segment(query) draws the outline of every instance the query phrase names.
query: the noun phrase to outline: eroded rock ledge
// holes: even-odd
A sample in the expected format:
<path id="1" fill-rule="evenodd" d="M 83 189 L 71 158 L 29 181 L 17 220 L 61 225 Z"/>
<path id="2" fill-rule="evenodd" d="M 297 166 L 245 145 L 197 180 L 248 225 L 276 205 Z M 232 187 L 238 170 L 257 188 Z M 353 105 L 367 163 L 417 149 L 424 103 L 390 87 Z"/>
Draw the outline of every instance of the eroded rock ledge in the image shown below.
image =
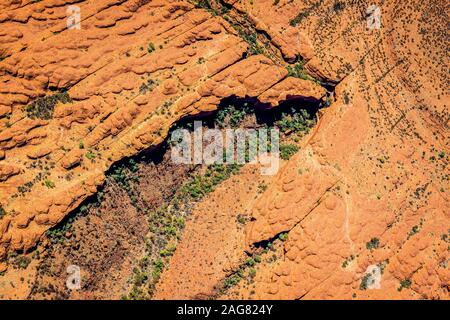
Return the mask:
<path id="1" fill-rule="evenodd" d="M 231 95 L 256 97 L 273 105 L 290 96 L 321 98 L 325 90 L 312 81 L 289 78 L 285 65 L 301 56 L 310 75 L 326 84 L 336 84 L 335 99 L 297 155 L 284 164 L 278 175 L 267 181 L 268 189 L 261 194 L 239 193 L 240 199 L 229 204 L 216 201 L 229 193 L 226 189 L 256 182 L 255 177 L 247 174 L 229 182 L 198 206 L 196 222 L 186 225 L 185 234 L 159 284 L 156 298 L 212 297 L 217 284 L 235 270 L 256 244 L 287 234 L 284 242 L 277 244 L 279 259 L 255 266 L 256 276 L 251 286 L 240 284 L 225 294 L 221 298 L 302 299 L 333 298 L 449 298 L 448 244 L 449 240 L 448 181 L 448 47 L 444 1 L 376 1 L 382 11 L 381 29 L 367 29 L 367 8 L 374 3 L 365 0 L 345 1 L 324 0 L 310 1 L 224 1 L 206 11 L 187 2 L 163 1 L 101 1 L 88 3 L 77 1 L 83 12 L 82 31 L 65 30 L 65 1 L 11 1 L 0 17 L 0 45 L 10 56 L 0 62 L 0 126 L 0 201 L 7 214 L 0 221 L 1 257 L 10 249 L 30 249 L 46 229 L 59 221 L 102 183 L 104 171 L 114 162 L 161 142 L 174 122 L 185 116 L 213 110 L 221 99 Z M 52 119 L 30 119 L 22 107 L 65 87 L 73 102 L 56 104 Z M 252 37 L 244 37 L 233 23 L 233 14 L 244 15 L 254 29 L 264 34 L 261 45 L 268 44 L 271 50 L 261 50 L 265 55 L 246 55 L 249 45 L 254 53 L 259 50 Z M 381 290 L 363 290 L 364 278 L 374 266 L 383 270 Z M 240 230 L 228 221 L 243 205 L 254 220 Z M 232 7 L 232 12 L 218 10 L 225 4 Z M 220 220 L 216 220 L 217 203 L 221 205 Z"/>
<path id="2" fill-rule="evenodd" d="M 201 204 L 194 213 L 195 222 L 186 226 L 184 237 L 160 281 L 156 297 L 164 299 L 217 297 L 217 289 L 229 280 L 233 283 L 252 252 L 258 252 L 254 246 L 273 241 L 274 252 L 269 251 L 253 269 L 251 278 L 245 272 L 240 282 L 219 297 L 226 299 L 449 299 L 448 202 L 448 149 L 449 141 L 448 118 L 448 63 L 441 63 L 449 47 L 443 44 L 445 18 L 440 14 L 445 8 L 444 1 L 378 1 L 383 26 L 379 29 L 367 28 L 367 8 L 375 3 L 367 1 L 226 1 L 250 18 L 253 24 L 266 32 L 287 59 L 299 52 L 307 60 L 306 68 L 317 77 L 328 83 L 338 83 L 334 92 L 337 98 L 322 116 L 314 132 L 303 144 L 302 150 L 283 165 L 277 176 L 267 182 L 267 190 L 261 194 L 249 187 L 258 177 L 245 175 L 238 181 L 230 181 Z M 242 231 L 227 222 L 235 218 L 237 209 L 254 218 Z M 229 196 L 231 188 L 240 188 L 235 192 L 232 204 L 221 204 L 218 200 Z M 307 46 L 298 46 L 299 39 L 306 39 Z M 380 278 L 372 282 L 374 269 Z M 210 220 L 221 224 L 211 226 Z"/>
<path id="3" fill-rule="evenodd" d="M 162 142 L 172 124 L 183 117 L 214 110 L 221 99 L 232 95 L 257 97 L 263 102 L 275 105 L 290 96 L 321 99 L 327 91 L 312 81 L 289 77 L 286 69 L 263 55 L 254 55 L 244 58 L 248 45 L 225 20 L 187 2 L 169 1 L 97 1 L 93 3 L 78 2 L 82 15 L 81 30 L 65 30 L 65 1 L 45 1 L 7 10 L 0 20 L 4 33 L 0 40 L 1 46 L 12 54 L 1 63 L 0 142 L 3 158 L 0 163 L 1 194 L 0 201 L 6 214 L 0 221 L 0 257 L 4 257 L 8 250 L 30 250 L 45 231 L 56 224 L 69 212 L 75 208 L 104 181 L 104 173 L 112 163 Z M 40 101 L 46 108 L 49 97 L 66 88 L 72 102 L 56 102 L 50 116 L 41 114 L 33 102 Z M 23 28 L 21 23 L 28 21 L 27 27 Z"/>

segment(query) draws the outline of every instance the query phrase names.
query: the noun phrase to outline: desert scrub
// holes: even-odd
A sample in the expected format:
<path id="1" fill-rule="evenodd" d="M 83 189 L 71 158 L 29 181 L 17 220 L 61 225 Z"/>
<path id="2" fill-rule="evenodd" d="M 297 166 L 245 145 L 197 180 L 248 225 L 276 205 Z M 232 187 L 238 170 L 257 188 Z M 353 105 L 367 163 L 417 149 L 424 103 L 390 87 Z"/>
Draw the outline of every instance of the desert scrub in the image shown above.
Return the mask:
<path id="1" fill-rule="evenodd" d="M 5 49 L 0 49 L 0 62 L 7 58 L 9 55 L 7 50 Z"/>
<path id="2" fill-rule="evenodd" d="M 12 265 L 17 269 L 26 269 L 31 262 L 31 258 L 26 256 L 20 255 L 21 256 L 17 256 L 12 262 Z"/>
<path id="3" fill-rule="evenodd" d="M 144 257 L 134 271 L 131 281 L 132 285 L 128 294 L 123 298 L 132 299 L 148 299 L 153 296 L 155 288 L 164 269 L 170 264 L 171 258 L 176 252 L 177 245 L 182 236 L 186 218 L 190 215 L 196 203 L 217 188 L 221 183 L 240 171 L 241 164 L 215 164 L 210 166 L 204 165 L 193 168 L 188 178 L 182 184 L 171 190 L 170 197 L 164 199 L 164 202 L 156 207 L 149 207 L 143 200 L 142 207 L 148 218 L 149 231 L 146 238 L 146 247 Z M 241 126 L 250 127 L 263 127 L 267 129 L 274 127 L 282 127 L 283 132 L 305 132 L 315 121 L 312 115 L 305 111 L 302 104 L 298 103 L 292 104 L 288 103 L 283 115 L 280 111 L 267 112 L 262 109 L 260 114 L 254 107 L 257 102 L 254 98 L 238 99 L 231 97 L 222 101 L 217 112 L 205 121 L 208 127 L 227 129 L 231 127 L 237 128 Z M 257 270 L 256 265 L 263 260 L 261 254 L 268 253 L 272 262 L 277 260 L 271 243 L 264 243 L 256 247 L 256 252 L 241 263 L 240 267 L 222 280 L 217 293 L 219 295 L 243 280 L 254 281 Z M 129 192 L 136 188 L 132 182 L 133 174 L 129 164 L 126 168 L 122 166 L 113 166 L 111 177 L 123 188 Z M 176 122 L 170 130 L 185 129 L 192 133 L 194 129 L 194 120 Z M 251 217 L 241 212 L 236 212 L 236 224 L 240 228 L 250 221 Z M 285 157 L 298 151 L 298 146 L 289 146 L 282 150 Z M 166 140 L 166 148 L 182 142 L 173 137 Z M 280 233 L 280 238 L 274 239 L 279 243 L 287 239 L 287 235 Z M 262 182 L 257 188 L 261 192 L 267 189 L 267 185 Z M 312 105 L 311 110 L 315 110 L 316 106 Z M 142 200 L 136 192 L 138 199 Z M 226 158 L 226 152 L 222 155 Z"/>
<path id="4" fill-rule="evenodd" d="M 251 113 L 252 110 L 249 107 L 247 103 L 244 103 L 242 107 L 240 108 L 235 107 L 233 104 L 228 105 L 222 109 L 218 111 L 215 118 L 215 122 L 216 126 L 220 128 L 224 128 L 229 126 L 232 128 L 237 128 L 241 123 L 244 119 L 246 115 Z"/>
<path id="5" fill-rule="evenodd" d="M 151 53 L 156 50 L 155 46 L 151 41 L 148 45 L 147 49 L 148 53 Z"/>
<path id="6" fill-rule="evenodd" d="M 316 81 L 316 80 L 309 76 L 304 68 L 304 63 L 301 59 L 300 61 L 291 66 L 292 65 L 289 65 L 286 67 L 288 72 L 288 76 L 289 76 L 305 80 Z"/>
<path id="7" fill-rule="evenodd" d="M 223 279 L 217 292 L 215 297 L 217 298 L 226 293 L 230 289 L 238 284 L 243 280 L 246 280 L 247 284 L 252 283 L 256 275 L 257 271 L 255 268 L 262 260 L 260 254 L 267 253 L 269 248 L 264 249 L 260 248 L 255 252 L 237 268 L 235 272 L 232 273 Z"/>
<path id="8" fill-rule="evenodd" d="M 309 12 L 305 11 L 306 12 L 301 12 L 289 22 L 290 26 L 295 27 L 295 26 L 303 21 L 303 19 L 307 18 L 309 16 Z"/>
<path id="9" fill-rule="evenodd" d="M 205 9 L 208 10 L 212 10 L 212 8 L 209 0 L 200 0 L 198 1 L 194 1 L 196 7 L 199 8 Z"/>
<path id="10" fill-rule="evenodd" d="M 24 110 L 29 118 L 34 119 L 39 119 L 48 120 L 53 117 L 54 108 L 58 102 L 64 103 L 62 104 L 73 102 L 67 92 L 62 93 L 57 93 L 53 95 L 40 98 L 36 99 L 33 103 L 24 107 Z"/>
<path id="11" fill-rule="evenodd" d="M 374 281 L 371 275 L 372 274 L 365 274 L 362 279 L 360 285 L 360 290 L 366 290 L 373 282 Z"/>
<path id="12" fill-rule="evenodd" d="M 247 51 L 249 55 L 254 55 L 265 54 L 265 50 L 263 46 L 258 43 L 258 40 L 257 33 L 249 30 L 244 30 L 240 28 L 237 28 L 238 33 L 241 38 L 248 44 L 248 48 Z"/>
<path id="13" fill-rule="evenodd" d="M 207 194 L 213 191 L 217 185 L 227 179 L 232 175 L 237 173 L 240 169 L 241 166 L 237 164 L 226 165 L 220 164 L 213 164 L 208 167 L 204 175 L 199 175 L 195 177 L 189 182 L 184 186 L 182 187 L 181 191 L 182 195 L 187 196 L 194 200 L 198 200 Z"/>
<path id="14" fill-rule="evenodd" d="M 46 180 L 45 179 L 43 183 L 47 188 L 51 189 L 55 188 L 55 183 L 52 181 L 47 179 Z"/>
<path id="15" fill-rule="evenodd" d="M 333 11 L 337 13 L 345 9 L 345 3 L 342 1 L 335 1 L 333 5 Z"/>
<path id="16" fill-rule="evenodd" d="M 134 271 L 132 279 L 132 287 L 125 299 L 147 299 L 152 296 L 156 285 L 171 256 L 175 253 L 178 240 L 180 239 L 181 233 L 185 226 L 185 216 L 189 214 L 190 206 L 193 201 L 199 200 L 206 195 L 214 190 L 216 186 L 240 170 L 240 165 L 209 165 L 205 171 L 194 176 L 187 182 L 178 189 L 168 202 L 160 207 L 148 212 L 149 231 L 149 235 L 146 241 L 147 245 L 146 254 L 139 265 Z M 113 172 L 114 179 L 125 189 L 131 191 L 129 173 L 133 171 L 137 171 L 137 165 L 133 162 L 126 171 L 123 167 L 116 168 Z M 144 282 L 142 277 L 144 273 L 146 277 Z"/>
<path id="17" fill-rule="evenodd" d="M 85 155 L 87 159 L 92 160 L 96 158 L 96 157 L 95 153 L 90 150 L 91 151 L 88 151 Z"/>
<path id="18" fill-rule="evenodd" d="M 274 123 L 276 127 L 278 127 L 281 132 L 285 134 L 304 132 L 308 132 L 315 124 L 314 116 L 309 113 L 306 109 L 297 110 L 292 107 L 289 113 L 282 113 L 282 118 Z"/>
<path id="19" fill-rule="evenodd" d="M 176 249 L 176 245 L 175 244 L 171 244 L 167 246 L 166 247 L 166 248 L 160 251 L 160 255 L 163 257 L 172 256 L 174 253 Z"/>
<path id="20" fill-rule="evenodd" d="M 286 232 L 282 233 L 280 233 L 279 238 L 280 240 L 284 242 L 285 241 L 288 239 L 288 233 Z"/>
<path id="21" fill-rule="evenodd" d="M 284 160 L 289 160 L 292 156 L 293 155 L 299 151 L 299 147 L 295 145 L 291 144 L 283 144 L 281 145 L 280 146 L 280 157 Z"/>
<path id="22" fill-rule="evenodd" d="M 257 187 L 258 189 L 258 193 L 262 193 L 266 191 L 268 187 L 268 185 L 264 183 L 260 183 L 260 185 L 259 183 Z"/>
<path id="23" fill-rule="evenodd" d="M 112 172 L 109 174 L 109 178 L 112 178 L 118 185 L 122 189 L 126 192 L 129 198 L 131 203 L 138 211 L 143 211 L 142 206 L 138 203 L 139 193 L 137 189 L 131 186 L 138 184 L 139 180 L 139 173 L 138 175 L 139 166 L 134 159 L 128 159 L 128 161 L 113 165 L 111 169 Z"/>
<path id="24" fill-rule="evenodd" d="M 224 286 L 224 289 L 228 289 L 236 285 L 241 281 L 242 277 L 243 276 L 239 273 L 236 273 L 225 279 L 223 286 Z"/>
<path id="25" fill-rule="evenodd" d="M 376 249 L 379 248 L 379 239 L 375 237 L 370 240 L 370 241 L 366 243 L 366 248 L 370 250 Z"/>
<path id="26" fill-rule="evenodd" d="M 342 268 L 346 268 L 350 263 L 350 262 L 354 260 L 355 257 L 352 255 L 350 255 L 350 256 L 346 258 L 342 264 Z"/>
<path id="27" fill-rule="evenodd" d="M 150 79 L 146 82 L 142 83 L 139 89 L 139 93 L 142 94 L 144 94 L 148 92 L 151 92 L 157 84 L 154 80 Z"/>
<path id="28" fill-rule="evenodd" d="M 2 219 L 6 214 L 6 212 L 2 206 L 0 206 L 0 219 Z"/>
<path id="29" fill-rule="evenodd" d="M 151 296 L 161 273 L 168 262 L 168 258 L 173 255 L 176 249 L 176 243 L 179 239 L 181 232 L 185 225 L 185 219 L 183 215 L 184 210 L 180 210 L 191 202 L 200 199 L 208 193 L 213 191 L 216 186 L 232 175 L 239 171 L 240 166 L 234 165 L 210 165 L 204 173 L 196 175 L 183 185 L 175 195 L 171 199 L 170 203 L 159 208 L 149 213 L 149 217 L 150 231 L 152 236 L 149 240 L 150 247 L 160 245 L 166 243 L 165 247 L 161 249 L 154 263 L 146 265 L 152 270 L 149 273 L 151 276 L 147 282 L 147 289 L 132 289 L 129 297 L 133 299 L 137 298 L 137 293 L 143 292 Z"/>
<path id="30" fill-rule="evenodd" d="M 405 279 L 400 281 L 400 285 L 398 289 L 398 291 L 402 291 L 402 289 L 406 288 L 410 288 L 412 284 L 412 281 L 409 279 Z"/>
<path id="31" fill-rule="evenodd" d="M 414 225 L 411 230 L 412 231 L 409 231 L 408 235 L 407 239 L 408 237 L 408 239 L 416 234 L 420 231 L 420 227 L 418 225 Z"/>
<path id="32" fill-rule="evenodd" d="M 75 235 L 75 231 L 73 225 L 77 218 L 81 216 L 84 216 L 88 214 L 88 211 L 94 204 L 91 203 L 86 205 L 81 205 L 78 211 L 74 212 L 76 213 L 64 219 L 61 223 L 46 231 L 45 235 L 46 235 L 48 240 L 53 244 L 63 244 L 67 238 L 66 236 L 71 235 Z"/>
<path id="33" fill-rule="evenodd" d="M 69 218 L 67 222 L 60 226 L 57 226 L 47 231 L 46 234 L 47 237 L 52 244 L 62 244 L 65 242 L 67 233 L 72 231 L 74 219 L 70 218 Z"/>

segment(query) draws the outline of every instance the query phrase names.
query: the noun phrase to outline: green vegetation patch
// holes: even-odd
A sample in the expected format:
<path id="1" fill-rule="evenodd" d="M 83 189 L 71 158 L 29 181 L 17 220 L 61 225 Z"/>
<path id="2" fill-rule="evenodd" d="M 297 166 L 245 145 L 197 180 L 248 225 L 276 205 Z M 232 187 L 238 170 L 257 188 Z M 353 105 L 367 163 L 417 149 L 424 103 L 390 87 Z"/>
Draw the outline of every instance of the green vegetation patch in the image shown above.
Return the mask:
<path id="1" fill-rule="evenodd" d="M 39 119 L 48 120 L 53 117 L 54 108 L 58 102 L 65 103 L 63 104 L 72 102 L 72 100 L 67 92 L 57 93 L 53 95 L 39 98 L 31 104 L 24 107 L 24 110 L 29 118 L 34 119 Z"/>
<path id="2" fill-rule="evenodd" d="M 360 290 L 366 290 L 373 280 L 372 275 L 368 273 L 369 274 L 365 274 L 362 279 L 360 285 Z"/>
<path id="3" fill-rule="evenodd" d="M 247 115 L 254 111 L 249 107 L 247 103 L 244 103 L 242 107 L 239 108 L 232 104 L 226 106 L 218 111 L 215 118 L 215 123 L 217 127 L 222 128 L 228 128 L 226 127 L 237 128 L 241 124 L 244 119 L 246 115 Z"/>
<path id="4" fill-rule="evenodd" d="M 248 44 L 248 48 L 247 51 L 250 55 L 254 55 L 265 54 L 265 49 L 258 41 L 257 33 L 254 31 L 248 30 L 244 30 L 238 27 L 236 27 L 238 33 L 241 38 Z"/>
<path id="5" fill-rule="evenodd" d="M 14 267 L 20 269 L 26 269 L 31 262 L 31 258 L 30 258 L 26 256 L 18 256 L 13 262 Z"/>
<path id="6" fill-rule="evenodd" d="M 208 10 L 212 10 L 212 8 L 209 0 L 200 0 L 198 1 L 194 1 L 195 6 L 198 8 L 200 8 Z"/>
<path id="7" fill-rule="evenodd" d="M 412 281 L 409 279 L 405 279 L 400 281 L 400 285 L 398 289 L 398 291 L 402 291 L 403 289 L 410 288 L 412 284 Z"/>
<path id="8" fill-rule="evenodd" d="M 237 164 L 226 165 L 222 164 L 214 164 L 209 166 L 204 175 L 200 175 L 193 178 L 192 180 L 182 187 L 181 191 L 183 195 L 189 196 L 191 199 L 197 200 L 201 198 L 207 194 L 213 191 L 215 187 L 225 180 L 229 178 L 230 176 L 239 172 L 241 166 Z"/>
<path id="9" fill-rule="evenodd" d="M 234 174 L 239 172 L 241 165 L 231 165 L 215 164 L 207 167 L 205 171 L 194 176 L 182 186 L 178 190 L 168 203 L 154 210 L 148 212 L 149 229 L 150 235 L 147 240 L 147 253 L 141 260 L 139 265 L 134 271 L 131 291 L 122 299 L 130 299 L 137 300 L 150 298 L 153 294 L 156 284 L 159 280 L 161 274 L 169 262 L 169 258 L 176 252 L 176 244 L 180 237 L 185 225 L 185 216 L 192 202 L 199 200 L 212 191 L 221 183 Z M 127 169 L 120 167 L 113 171 L 113 178 L 126 190 L 132 195 L 133 193 L 130 186 L 130 178 L 133 179 L 131 175 L 127 175 Z M 131 164 L 131 171 L 137 171 L 137 164 Z M 160 248 L 155 254 L 153 248 Z M 236 278 L 230 282 L 236 281 Z"/>
<path id="10" fill-rule="evenodd" d="M 5 49 L 0 49 L 0 62 L 7 58 L 9 55 L 7 50 Z"/>
<path id="11" fill-rule="evenodd" d="M 316 80 L 309 76 L 304 67 L 304 61 L 301 60 L 296 63 L 292 65 L 288 65 L 286 68 L 288 72 L 288 76 L 289 76 L 305 80 L 309 80 L 314 81 Z"/>
<path id="12" fill-rule="evenodd" d="M 309 16 L 309 12 L 308 11 L 305 11 L 301 12 L 296 16 L 289 22 L 290 26 L 294 27 L 298 24 L 302 22 L 303 20 Z"/>
<path id="13" fill-rule="evenodd" d="M 55 183 L 52 181 L 47 179 L 46 180 L 45 179 L 43 183 L 47 188 L 51 189 L 55 188 Z"/>
<path id="14" fill-rule="evenodd" d="M 145 94 L 145 93 L 153 91 L 153 90 L 157 84 L 154 80 L 150 79 L 146 82 L 142 83 L 139 89 L 139 93 L 141 94 Z"/>
<path id="15" fill-rule="evenodd" d="M 156 50 L 155 46 L 151 41 L 148 45 L 147 49 L 148 53 L 151 53 L 155 51 Z"/>
<path id="16" fill-rule="evenodd" d="M 96 155 L 93 151 L 89 150 L 85 155 L 87 159 L 92 160 L 96 158 Z"/>
<path id="17" fill-rule="evenodd" d="M 292 156 L 293 155 L 299 151 L 301 149 L 297 146 L 292 144 L 281 144 L 280 147 L 280 157 L 284 160 L 289 160 Z"/>
<path id="18" fill-rule="evenodd" d="M 316 122 L 313 117 L 306 109 L 302 109 L 298 111 L 293 108 L 290 113 L 283 113 L 282 118 L 275 123 L 275 126 L 278 127 L 281 132 L 285 134 L 295 133 L 302 132 L 307 132 L 313 127 Z"/>
<path id="19" fill-rule="evenodd" d="M 370 240 L 370 241 L 366 243 L 366 248 L 370 250 L 376 249 L 380 247 L 379 246 L 380 243 L 378 238 L 375 237 Z"/>

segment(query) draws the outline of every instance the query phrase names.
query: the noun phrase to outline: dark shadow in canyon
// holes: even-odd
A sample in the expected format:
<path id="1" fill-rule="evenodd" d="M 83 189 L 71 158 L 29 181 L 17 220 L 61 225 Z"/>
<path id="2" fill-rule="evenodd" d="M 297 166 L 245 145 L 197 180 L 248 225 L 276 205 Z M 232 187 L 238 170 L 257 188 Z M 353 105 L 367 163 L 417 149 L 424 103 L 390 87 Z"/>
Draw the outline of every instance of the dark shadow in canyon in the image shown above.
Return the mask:
<path id="1" fill-rule="evenodd" d="M 142 262 L 142 256 L 150 251 L 149 256 L 152 260 L 169 241 L 163 237 L 154 239 L 149 243 L 148 237 L 149 229 L 160 226 L 160 224 L 153 225 L 149 214 L 154 213 L 169 203 L 174 196 L 186 182 L 191 180 L 205 169 L 205 165 L 185 165 L 175 164 L 171 161 L 169 137 L 162 144 L 148 149 L 132 157 L 124 159 L 114 164 L 106 173 L 106 180 L 96 193 L 87 199 L 57 225 L 49 230 L 45 238 L 35 251 L 40 258 L 37 276 L 28 299 L 117 299 L 127 294 L 130 289 L 130 280 Z M 278 106 L 273 108 L 260 102 L 255 98 L 239 98 L 232 96 L 222 100 L 216 111 L 184 118 L 175 124 L 172 129 L 181 128 L 192 129 L 193 120 L 202 120 L 205 127 L 212 128 L 239 127 L 252 128 L 277 126 L 282 119 L 290 119 L 298 113 L 308 116 L 308 121 L 314 121 L 316 112 L 325 105 L 324 101 L 310 100 L 299 97 L 289 97 Z M 70 291 L 65 284 L 68 275 L 66 269 L 70 265 L 78 265 L 81 270 L 81 290 Z M 143 274 L 141 279 L 132 281 L 148 281 Z"/>

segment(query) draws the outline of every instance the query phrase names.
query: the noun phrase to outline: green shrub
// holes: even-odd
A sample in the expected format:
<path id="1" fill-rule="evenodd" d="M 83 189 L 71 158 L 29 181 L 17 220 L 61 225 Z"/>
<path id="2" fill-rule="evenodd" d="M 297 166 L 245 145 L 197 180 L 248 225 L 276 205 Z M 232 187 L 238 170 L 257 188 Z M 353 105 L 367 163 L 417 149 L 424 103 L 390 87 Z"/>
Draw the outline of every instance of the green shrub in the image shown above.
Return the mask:
<path id="1" fill-rule="evenodd" d="M 253 266 L 257 263 L 256 262 L 253 258 L 250 258 L 246 261 L 246 265 L 249 266 Z"/>
<path id="2" fill-rule="evenodd" d="M 174 253 L 176 249 L 176 245 L 173 244 L 166 247 L 166 248 L 160 251 L 160 255 L 164 257 L 168 256 L 172 256 Z"/>
<path id="3" fill-rule="evenodd" d="M 280 131 L 286 134 L 291 133 L 304 132 L 308 132 L 312 128 L 315 123 L 313 116 L 309 114 L 307 110 L 303 109 L 298 111 L 292 108 L 289 114 L 284 112 L 281 119 L 275 122 L 276 127 L 280 128 Z"/>
<path id="4" fill-rule="evenodd" d="M 95 153 L 94 154 L 91 150 L 89 151 L 85 154 L 85 155 L 87 159 L 91 160 L 95 159 L 96 156 Z"/>
<path id="5" fill-rule="evenodd" d="M 140 94 L 144 94 L 148 92 L 151 92 L 157 84 L 154 80 L 150 79 L 146 82 L 142 83 L 139 89 Z"/>
<path id="6" fill-rule="evenodd" d="M 162 259 L 157 259 L 153 264 L 153 270 L 152 274 L 154 279 L 159 279 L 160 275 L 164 269 L 164 263 Z"/>
<path id="7" fill-rule="evenodd" d="M 44 179 L 44 185 L 48 188 L 53 189 L 51 188 L 55 188 L 55 183 L 50 180 L 46 179 L 45 181 Z"/>
<path id="8" fill-rule="evenodd" d="M 372 280 L 373 281 L 371 274 L 365 274 L 362 279 L 360 285 L 360 290 L 366 290 L 368 287 L 370 283 L 368 283 Z"/>
<path id="9" fill-rule="evenodd" d="M 366 248 L 370 250 L 375 249 L 377 249 L 379 246 L 379 239 L 375 237 L 376 238 L 372 238 L 369 242 L 366 243 Z"/>
<path id="10" fill-rule="evenodd" d="M 155 46 L 151 41 L 148 45 L 147 49 L 148 53 L 151 53 L 156 50 Z"/>
<path id="11" fill-rule="evenodd" d="M 7 58 L 9 55 L 6 49 L 0 49 L 0 62 Z"/>
<path id="12" fill-rule="evenodd" d="M 147 273 L 142 271 L 137 268 L 136 268 L 132 271 L 134 271 L 134 277 L 133 281 L 135 286 L 140 286 L 145 283 L 148 279 L 148 277 Z"/>
<path id="13" fill-rule="evenodd" d="M 268 186 L 268 185 L 264 183 L 260 183 L 259 185 L 258 183 L 258 192 L 261 193 L 265 192 L 267 190 Z"/>
<path id="14" fill-rule="evenodd" d="M 236 218 L 236 219 L 238 223 L 243 225 L 247 223 L 249 220 L 248 216 L 244 214 L 238 214 Z"/>
<path id="15" fill-rule="evenodd" d="M 22 269 L 26 269 L 31 262 L 31 258 L 30 258 L 26 256 L 19 256 L 14 260 L 14 264 L 17 268 Z"/>
<path id="16" fill-rule="evenodd" d="M 341 11 L 345 9 L 345 3 L 341 1 L 335 1 L 333 5 L 333 9 L 336 13 Z"/>
<path id="17" fill-rule="evenodd" d="M 289 65 L 286 67 L 288 72 L 288 76 L 289 76 L 302 79 L 305 80 L 311 80 L 310 76 L 307 73 L 304 68 L 304 62 L 302 61 L 300 61 L 298 62 L 292 66 Z"/>
<path id="18" fill-rule="evenodd" d="M 248 44 L 248 47 L 247 52 L 251 55 L 255 55 L 264 54 L 265 50 L 258 42 L 257 33 L 253 31 L 248 30 L 244 30 L 240 28 L 237 28 L 238 33 L 241 38 Z"/>
<path id="19" fill-rule="evenodd" d="M 412 286 L 412 281 L 409 279 L 405 279 L 400 281 L 400 288 L 399 286 L 398 291 L 400 291 L 405 288 L 410 288 L 411 284 Z"/>
<path id="20" fill-rule="evenodd" d="M 283 232 L 285 233 L 281 233 L 279 236 L 279 239 L 282 241 L 286 241 L 288 238 L 288 234 L 287 232 Z"/>
<path id="21" fill-rule="evenodd" d="M 227 179 L 232 175 L 238 172 L 241 166 L 236 164 L 227 165 L 221 164 L 214 164 L 209 166 L 204 175 L 200 175 L 196 176 L 189 182 L 182 187 L 181 190 L 182 195 L 187 196 L 195 200 L 197 200 L 201 198 L 214 190 L 216 186 L 222 182 Z"/>
<path id="22" fill-rule="evenodd" d="M 28 117 L 32 119 L 40 119 L 47 120 L 53 117 L 54 108 L 58 102 L 65 103 L 63 104 L 73 102 L 67 92 L 62 93 L 57 93 L 53 95 L 39 98 L 35 101 L 29 105 L 25 106 L 24 109 Z"/>
<path id="23" fill-rule="evenodd" d="M 240 282 L 241 278 L 241 275 L 238 273 L 236 273 L 226 278 L 224 282 L 224 288 L 227 289 L 228 289 L 236 285 Z"/>
<path id="24" fill-rule="evenodd" d="M 233 105 L 229 105 L 224 108 L 218 111 L 215 120 L 216 125 L 220 128 L 224 128 L 231 125 L 231 128 L 237 128 L 244 119 L 246 115 L 252 111 L 245 105 L 241 108 L 237 108 Z"/>
<path id="25" fill-rule="evenodd" d="M 198 8 L 206 9 L 207 10 L 211 10 L 212 8 L 209 0 L 198 0 L 200 1 L 195 1 L 195 6 Z"/>
<path id="26" fill-rule="evenodd" d="M 295 145 L 289 144 L 283 144 L 281 145 L 280 146 L 280 156 L 283 160 L 287 160 L 291 158 L 290 157 L 299 151 L 299 147 Z"/>
<path id="27" fill-rule="evenodd" d="M 418 225 L 414 225 L 411 230 L 408 234 L 408 238 L 416 234 L 420 231 L 420 227 Z"/>
<path id="28" fill-rule="evenodd" d="M 305 11 L 306 12 L 301 12 L 295 17 L 291 20 L 290 21 L 290 26 L 295 27 L 297 24 L 301 23 L 303 19 L 307 18 L 309 16 L 309 12 Z"/>

